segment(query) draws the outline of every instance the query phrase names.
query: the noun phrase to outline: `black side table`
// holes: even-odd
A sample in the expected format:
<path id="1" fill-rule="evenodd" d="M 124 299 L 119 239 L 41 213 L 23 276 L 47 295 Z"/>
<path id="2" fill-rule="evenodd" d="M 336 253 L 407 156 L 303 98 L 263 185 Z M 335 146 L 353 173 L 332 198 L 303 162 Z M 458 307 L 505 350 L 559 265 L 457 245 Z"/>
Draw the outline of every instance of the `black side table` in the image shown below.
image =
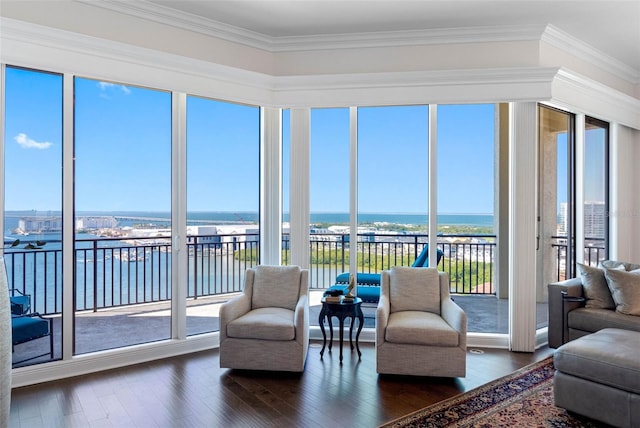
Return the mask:
<path id="1" fill-rule="evenodd" d="M 364 316 L 361 307 L 362 299 L 356 297 L 353 301 L 347 302 L 326 302 L 325 298 L 321 299 L 322 307 L 319 316 L 319 323 L 323 336 L 323 346 L 320 354 L 322 359 L 324 353 L 327 340 L 324 325 L 325 318 L 328 321 L 330 332 L 329 352 L 332 348 L 333 336 L 333 330 L 332 317 L 337 317 L 339 321 L 340 363 L 342 363 L 343 357 L 343 339 L 344 321 L 347 317 L 351 319 L 349 334 L 349 341 L 352 352 L 354 348 L 352 337 L 353 337 L 353 329 L 356 317 L 359 321 L 359 324 L 355 340 L 356 348 L 359 358 L 361 358 L 361 353 L 358 342 L 360 333 L 363 327 Z"/>
<path id="2" fill-rule="evenodd" d="M 568 314 L 565 309 L 566 303 L 583 303 L 587 300 L 583 297 L 579 296 L 569 296 L 566 291 L 561 291 L 562 299 L 562 342 L 563 344 L 568 341 L 565 332 L 567 324 Z"/>

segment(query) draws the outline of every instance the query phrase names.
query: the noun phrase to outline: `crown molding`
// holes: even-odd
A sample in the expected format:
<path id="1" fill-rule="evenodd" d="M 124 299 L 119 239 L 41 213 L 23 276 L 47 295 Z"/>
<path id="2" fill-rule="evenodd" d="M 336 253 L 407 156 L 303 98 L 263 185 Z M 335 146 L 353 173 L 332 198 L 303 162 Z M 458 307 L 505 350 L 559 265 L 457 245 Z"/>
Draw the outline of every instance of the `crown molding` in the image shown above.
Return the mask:
<path id="1" fill-rule="evenodd" d="M 576 112 L 581 112 L 600 119 L 617 123 L 636 129 L 640 129 L 640 99 L 622 93 L 572 71 L 561 68 L 553 80 L 551 104 L 566 110 Z"/>
<path id="2" fill-rule="evenodd" d="M 640 71 L 618 60 L 551 25 L 500 26 L 401 31 L 393 31 L 305 36 L 273 37 L 173 9 L 143 0 L 135 2 L 124 0 L 106 0 L 98 2 L 91 0 L 73 0 L 79 3 L 111 10 L 120 13 L 221 39 L 274 53 L 279 52 L 405 46 L 469 43 L 509 42 L 518 41 L 543 41 L 563 51 L 578 57 L 587 62 L 634 84 L 640 84 Z"/>
<path id="3" fill-rule="evenodd" d="M 276 52 L 381 47 L 466 43 L 504 42 L 517 41 L 539 41 L 545 27 L 542 25 L 496 26 L 421 30 L 369 32 L 359 33 L 278 37 L 270 36 L 176 10 L 171 8 L 142 0 L 134 2 L 123 0 L 105 0 L 97 2 L 92 0 L 72 0 L 90 6 L 99 7 L 138 18 L 163 24 L 184 30 L 191 31 L 275 53 Z"/>
<path id="4" fill-rule="evenodd" d="M 68 72 L 74 74 L 87 73 L 83 67 L 92 72 L 91 77 L 112 80 L 118 77 L 109 74 L 114 73 L 114 69 L 105 69 L 95 73 L 93 61 L 86 61 L 80 68 L 77 63 L 72 63 L 59 60 L 52 66 L 50 58 L 25 54 L 20 46 L 38 46 L 58 52 L 68 53 L 78 57 L 99 59 L 107 61 L 125 63 L 143 67 L 150 70 L 161 70 L 204 79 L 214 79 L 218 82 L 248 89 L 262 95 L 270 90 L 273 78 L 269 75 L 150 49 L 48 27 L 7 18 L 0 16 L 1 37 L 4 45 L 0 55 L 0 61 L 6 64 L 45 69 L 54 72 Z M 241 98 L 236 101 L 257 104 L 264 96 L 254 98 Z M 147 86 L 150 82 L 127 79 L 126 83 Z M 173 90 L 187 90 L 160 84 L 156 89 Z M 16 47 L 12 47 L 8 42 L 14 42 Z M 140 75 L 141 80 L 150 76 Z"/>
<path id="5" fill-rule="evenodd" d="M 635 84 L 640 84 L 640 71 L 620 61 L 568 34 L 551 25 L 547 25 L 541 37 L 541 41 L 579 58 L 603 70 L 628 81 Z"/>

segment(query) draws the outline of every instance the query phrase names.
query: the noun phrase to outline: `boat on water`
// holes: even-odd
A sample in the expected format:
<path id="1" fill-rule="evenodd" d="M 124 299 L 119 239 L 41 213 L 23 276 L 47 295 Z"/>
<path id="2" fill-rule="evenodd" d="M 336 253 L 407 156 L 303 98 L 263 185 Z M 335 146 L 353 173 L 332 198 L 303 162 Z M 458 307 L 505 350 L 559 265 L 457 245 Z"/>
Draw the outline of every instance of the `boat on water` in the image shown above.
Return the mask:
<path id="1" fill-rule="evenodd" d="M 121 262 L 127 263 L 144 261 L 145 258 L 143 254 L 136 254 L 135 250 L 134 252 L 115 252 L 113 257 Z"/>

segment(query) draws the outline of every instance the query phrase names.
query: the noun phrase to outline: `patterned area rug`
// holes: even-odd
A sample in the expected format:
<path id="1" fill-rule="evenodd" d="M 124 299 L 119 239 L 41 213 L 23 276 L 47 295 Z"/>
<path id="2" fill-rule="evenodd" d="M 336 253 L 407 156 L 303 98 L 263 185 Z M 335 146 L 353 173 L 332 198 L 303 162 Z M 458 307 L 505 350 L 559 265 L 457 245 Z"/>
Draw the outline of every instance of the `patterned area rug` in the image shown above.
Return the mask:
<path id="1" fill-rule="evenodd" d="M 433 405 L 381 426 L 385 428 L 434 427 L 602 427 L 607 426 L 595 421 L 575 415 L 555 406 L 553 396 L 553 376 L 554 370 L 552 357 L 523 368 L 509 375 L 465 393 Z"/>

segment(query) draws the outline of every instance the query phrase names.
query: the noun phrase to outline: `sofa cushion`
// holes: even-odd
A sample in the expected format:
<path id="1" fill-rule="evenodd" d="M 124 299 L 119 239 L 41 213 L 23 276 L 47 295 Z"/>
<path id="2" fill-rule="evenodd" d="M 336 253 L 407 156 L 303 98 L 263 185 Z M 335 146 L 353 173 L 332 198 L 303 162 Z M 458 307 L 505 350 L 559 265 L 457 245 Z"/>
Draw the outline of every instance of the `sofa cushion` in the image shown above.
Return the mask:
<path id="1" fill-rule="evenodd" d="M 391 269 L 390 274 L 390 285 L 389 289 L 390 297 L 391 312 L 404 311 L 426 311 L 440 315 L 440 286 L 438 272 L 436 268 L 422 268 L 400 267 L 396 266 Z"/>
<path id="2" fill-rule="evenodd" d="M 255 273 L 252 298 L 252 309 L 267 307 L 278 307 L 292 310 L 295 309 L 299 296 L 301 271 L 299 266 L 274 266 L 260 265 L 255 267 Z"/>
<path id="3" fill-rule="evenodd" d="M 629 272 L 610 269 L 605 269 L 605 276 L 614 301 L 616 305 L 616 311 L 629 315 L 633 315 L 640 316 L 640 269 Z"/>
<path id="4" fill-rule="evenodd" d="M 227 325 L 227 336 L 235 338 L 250 339 L 273 340 L 295 340 L 294 311 L 282 308 L 271 307 L 252 310 L 246 314 L 234 320 Z"/>
<path id="5" fill-rule="evenodd" d="M 594 332 L 606 328 L 616 328 L 632 330 L 640 332 L 640 317 L 632 315 L 623 314 L 614 310 L 604 309 L 584 308 L 584 307 L 570 311 L 567 316 L 567 324 L 569 328 L 589 332 Z"/>
<path id="6" fill-rule="evenodd" d="M 451 327 L 445 320 L 438 315 L 430 312 L 414 311 L 401 311 L 390 314 L 385 334 L 385 340 L 394 343 L 415 344 L 429 346 L 449 346 L 454 347 L 459 346 L 459 337 L 458 332 Z"/>
<path id="7" fill-rule="evenodd" d="M 581 278 L 583 286 L 583 292 L 586 300 L 585 307 L 597 309 L 615 309 L 616 305 L 613 299 L 605 277 L 604 269 L 577 263 L 577 268 Z M 619 268 L 623 268 L 621 264 Z"/>
<path id="8" fill-rule="evenodd" d="M 580 338 L 562 345 L 554 354 L 554 365 L 558 371 L 590 381 L 626 391 L 636 394 L 640 394 L 640 361 L 637 357 L 637 353 L 640 346 L 640 332 L 617 329 L 605 329 L 598 332 Z"/>

